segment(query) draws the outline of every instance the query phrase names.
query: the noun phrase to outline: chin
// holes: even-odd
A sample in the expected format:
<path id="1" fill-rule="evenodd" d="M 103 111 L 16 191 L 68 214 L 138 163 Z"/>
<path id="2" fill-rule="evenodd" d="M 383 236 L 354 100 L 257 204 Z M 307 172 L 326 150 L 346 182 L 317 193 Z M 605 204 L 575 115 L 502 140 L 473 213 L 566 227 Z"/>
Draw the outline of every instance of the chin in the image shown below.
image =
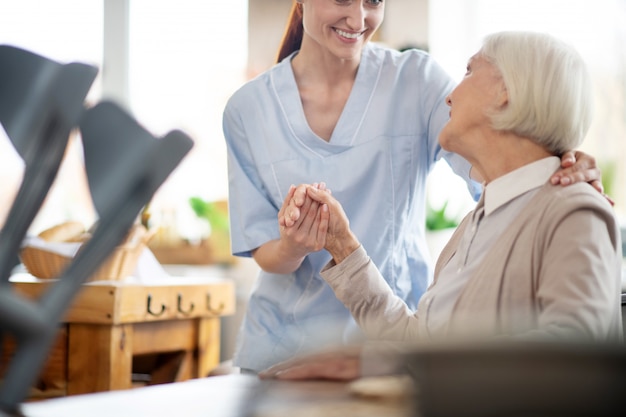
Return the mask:
<path id="1" fill-rule="evenodd" d="M 445 150 L 450 152 L 454 152 L 453 151 L 450 146 L 451 142 L 450 138 L 442 132 L 439 137 L 438 140 L 441 147 Z"/>
<path id="2" fill-rule="evenodd" d="M 362 52 L 362 48 L 346 48 L 336 52 L 335 55 L 337 58 L 346 61 L 356 61 L 360 60 Z"/>

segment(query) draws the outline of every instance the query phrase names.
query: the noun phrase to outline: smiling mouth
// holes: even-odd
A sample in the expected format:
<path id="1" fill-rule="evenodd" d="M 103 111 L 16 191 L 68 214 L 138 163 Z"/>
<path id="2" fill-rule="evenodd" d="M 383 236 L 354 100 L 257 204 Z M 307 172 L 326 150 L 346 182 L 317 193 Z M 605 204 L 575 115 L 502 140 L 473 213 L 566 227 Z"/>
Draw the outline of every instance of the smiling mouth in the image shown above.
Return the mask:
<path id="1" fill-rule="evenodd" d="M 335 28 L 334 30 L 341 36 L 350 39 L 356 39 L 360 37 L 365 32 L 361 32 L 353 33 L 347 32 L 340 29 Z"/>

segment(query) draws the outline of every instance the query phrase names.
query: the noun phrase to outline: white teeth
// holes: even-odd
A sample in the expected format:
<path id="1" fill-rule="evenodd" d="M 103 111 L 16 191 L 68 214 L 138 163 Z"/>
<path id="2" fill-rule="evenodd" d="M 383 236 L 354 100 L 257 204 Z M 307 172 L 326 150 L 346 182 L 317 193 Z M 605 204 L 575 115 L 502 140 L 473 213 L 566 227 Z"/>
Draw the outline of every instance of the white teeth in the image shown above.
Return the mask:
<path id="1" fill-rule="evenodd" d="M 362 33 L 351 33 L 345 32 L 339 29 L 336 29 L 336 32 L 340 35 L 347 38 L 351 39 L 355 39 L 362 35 L 360 34 Z"/>

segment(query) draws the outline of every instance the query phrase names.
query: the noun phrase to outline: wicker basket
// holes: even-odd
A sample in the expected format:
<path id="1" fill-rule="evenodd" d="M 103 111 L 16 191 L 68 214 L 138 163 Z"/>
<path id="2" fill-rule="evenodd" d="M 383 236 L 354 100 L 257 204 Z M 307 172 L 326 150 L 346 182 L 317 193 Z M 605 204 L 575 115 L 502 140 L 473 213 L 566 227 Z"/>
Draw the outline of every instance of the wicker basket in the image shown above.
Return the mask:
<path id="1" fill-rule="evenodd" d="M 120 281 L 132 274 L 144 249 L 147 247 L 147 242 L 153 234 L 145 233 L 138 239 L 131 241 L 128 238 L 125 243 L 117 247 L 103 264 L 85 282 L 101 281 L 105 280 L 110 281 Z M 36 277 L 43 279 L 54 279 L 58 277 L 69 264 L 72 258 L 42 248 L 31 246 L 26 246 L 21 250 L 20 257 L 22 262 L 29 273 Z"/>
<path id="2" fill-rule="evenodd" d="M 29 273 L 38 278 L 49 279 L 56 278 L 68 264 L 71 259 L 63 255 L 32 246 L 26 246 L 21 250 L 20 257 L 22 262 Z"/>

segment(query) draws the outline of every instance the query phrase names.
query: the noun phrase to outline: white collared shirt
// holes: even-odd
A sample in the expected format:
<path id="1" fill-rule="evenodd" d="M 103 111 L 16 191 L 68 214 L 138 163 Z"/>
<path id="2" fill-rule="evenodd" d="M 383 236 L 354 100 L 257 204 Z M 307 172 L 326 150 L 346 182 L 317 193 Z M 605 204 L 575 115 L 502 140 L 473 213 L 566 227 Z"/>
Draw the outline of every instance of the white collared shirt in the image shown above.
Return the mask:
<path id="1" fill-rule="evenodd" d="M 556 157 L 548 157 L 524 166 L 498 178 L 486 185 L 482 196 L 476 208 L 471 214 L 470 223 L 460 241 L 456 252 L 448 263 L 440 272 L 436 282 L 427 291 L 420 302 L 419 307 L 421 330 L 433 336 L 445 331 L 449 318 L 458 299 L 468 280 L 474 273 L 491 247 L 506 228 L 533 197 L 540 187 L 545 184 L 560 165 L 560 159 Z"/>

